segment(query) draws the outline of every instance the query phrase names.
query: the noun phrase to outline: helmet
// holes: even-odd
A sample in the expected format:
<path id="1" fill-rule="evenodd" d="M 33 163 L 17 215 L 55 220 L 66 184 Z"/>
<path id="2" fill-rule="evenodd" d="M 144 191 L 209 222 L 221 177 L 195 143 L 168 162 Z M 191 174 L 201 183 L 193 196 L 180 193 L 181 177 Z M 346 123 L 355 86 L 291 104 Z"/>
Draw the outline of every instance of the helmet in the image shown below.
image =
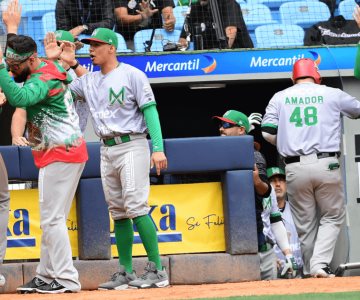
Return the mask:
<path id="1" fill-rule="evenodd" d="M 310 77 L 314 79 L 315 83 L 320 84 L 321 80 L 321 76 L 318 71 L 318 67 L 316 63 L 311 59 L 307 58 L 303 58 L 296 61 L 293 66 L 293 71 L 292 78 L 295 83 L 296 79 Z"/>

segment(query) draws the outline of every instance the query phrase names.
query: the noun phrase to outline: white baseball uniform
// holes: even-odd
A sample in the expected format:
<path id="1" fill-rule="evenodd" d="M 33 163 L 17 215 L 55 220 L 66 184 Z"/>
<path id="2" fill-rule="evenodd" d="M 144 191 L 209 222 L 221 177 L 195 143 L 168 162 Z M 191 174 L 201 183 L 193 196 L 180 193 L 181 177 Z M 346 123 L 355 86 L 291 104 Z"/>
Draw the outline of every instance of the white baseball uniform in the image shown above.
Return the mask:
<path id="1" fill-rule="evenodd" d="M 273 96 L 268 105 L 262 123 L 263 132 L 272 134 L 277 133 L 276 145 L 279 153 L 285 157 L 286 167 L 286 177 L 288 192 L 288 196 L 294 221 L 299 235 L 304 264 L 304 275 L 315 274 L 319 269 L 327 267 L 333 256 L 334 249 L 341 225 L 344 221 L 345 213 L 343 187 L 338 156 L 340 149 L 341 127 L 341 116 L 344 115 L 351 118 L 357 118 L 360 114 L 360 103 L 353 97 L 337 88 L 333 88 L 309 82 L 303 82 L 295 85 L 277 93 Z"/>
<path id="2" fill-rule="evenodd" d="M 149 191 L 150 152 L 146 138 L 147 129 L 141 109 L 155 104 L 155 99 L 147 77 L 143 72 L 125 63 L 119 63 L 118 67 L 104 75 L 100 71 L 88 73 L 74 80 L 70 86 L 73 92 L 85 100 L 90 109 L 92 122 L 95 132 L 101 139 L 108 138 L 114 138 L 121 144 L 111 147 L 101 146 L 101 175 L 105 196 L 112 218 L 116 220 L 146 215 L 149 210 L 147 202 Z M 121 143 L 120 137 L 128 135 L 131 142 Z"/>
<path id="3" fill-rule="evenodd" d="M 288 205 L 288 202 L 285 202 L 285 206 L 283 211 L 281 213 L 282 217 L 287 233 L 289 239 L 289 243 L 291 251 L 298 266 L 299 270 L 302 268 L 303 264 L 301 252 L 300 244 L 298 236 L 291 212 L 290 205 Z M 280 260 L 281 267 L 280 268 L 278 273 L 281 273 L 285 263 L 285 257 L 278 245 L 274 245 L 274 250 L 278 260 Z"/>

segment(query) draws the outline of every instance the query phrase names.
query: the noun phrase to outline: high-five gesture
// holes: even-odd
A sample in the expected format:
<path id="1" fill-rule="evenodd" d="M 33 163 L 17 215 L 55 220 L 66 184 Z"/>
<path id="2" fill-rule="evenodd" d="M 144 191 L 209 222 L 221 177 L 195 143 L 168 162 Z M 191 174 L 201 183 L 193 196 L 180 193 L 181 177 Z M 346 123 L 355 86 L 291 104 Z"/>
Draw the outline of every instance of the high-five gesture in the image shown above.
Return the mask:
<path id="1" fill-rule="evenodd" d="M 45 37 L 44 42 L 45 50 L 47 58 L 51 60 L 55 60 L 59 58 L 62 52 L 62 50 L 58 44 L 57 45 L 56 37 L 54 33 L 55 32 L 48 32 Z"/>
<path id="2" fill-rule="evenodd" d="M 54 60 L 59 58 L 66 63 L 72 65 L 72 63 L 75 59 L 75 44 L 67 41 L 62 41 L 60 45 L 59 46 L 57 41 L 55 33 L 51 32 L 48 32 L 45 37 L 44 42 L 46 55 L 48 59 Z"/>
<path id="3" fill-rule="evenodd" d="M 8 33 L 12 33 L 17 34 L 18 29 L 21 19 L 21 15 L 22 7 L 18 0 L 13 0 L 8 4 L 7 9 L 3 11 L 2 16 L 3 22 L 6 26 L 7 30 Z"/>

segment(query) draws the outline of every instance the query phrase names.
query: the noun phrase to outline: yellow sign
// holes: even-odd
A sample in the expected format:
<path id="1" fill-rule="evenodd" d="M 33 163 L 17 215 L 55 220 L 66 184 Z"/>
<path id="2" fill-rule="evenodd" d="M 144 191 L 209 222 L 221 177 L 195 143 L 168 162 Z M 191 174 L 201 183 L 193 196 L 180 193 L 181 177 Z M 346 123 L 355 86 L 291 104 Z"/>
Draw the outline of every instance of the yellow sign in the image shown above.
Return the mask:
<path id="1" fill-rule="evenodd" d="M 225 251 L 224 222 L 222 200 L 222 192 L 220 183 L 201 183 L 199 184 L 155 185 L 151 187 L 149 202 L 151 209 L 150 214 L 158 231 L 159 249 L 161 254 L 193 253 Z M 137 232 L 135 232 L 133 256 L 147 255 Z M 112 256 L 119 256 L 115 245 L 114 230 L 114 226 L 111 219 Z"/>
<path id="2" fill-rule="evenodd" d="M 161 254 L 213 252 L 225 251 L 224 224 L 221 183 L 201 183 L 197 184 L 163 185 L 151 186 L 149 201 L 151 209 L 149 214 L 154 222 L 158 233 L 159 249 Z M 8 228 L 8 245 L 5 260 L 24 259 L 36 259 L 40 257 L 41 234 L 38 193 L 37 189 L 30 190 L 18 190 L 10 191 L 10 216 Z M 68 230 L 74 258 L 78 256 L 76 205 L 74 199 L 67 221 Z M 136 256 L 147 255 L 135 227 L 135 232 L 133 254 Z M 113 223 L 110 219 L 111 254 L 115 257 L 119 256 L 115 244 Z"/>
<path id="3" fill-rule="evenodd" d="M 39 198 L 37 189 L 33 189 L 29 190 L 16 190 L 10 191 L 10 212 L 8 229 L 7 233 L 8 245 L 5 258 L 6 260 L 19 259 L 35 259 L 40 257 L 41 235 L 40 223 Z M 72 252 L 74 257 L 78 257 L 77 229 L 76 208 L 76 204 L 74 199 L 67 221 L 67 223 L 70 240 L 72 247 Z"/>

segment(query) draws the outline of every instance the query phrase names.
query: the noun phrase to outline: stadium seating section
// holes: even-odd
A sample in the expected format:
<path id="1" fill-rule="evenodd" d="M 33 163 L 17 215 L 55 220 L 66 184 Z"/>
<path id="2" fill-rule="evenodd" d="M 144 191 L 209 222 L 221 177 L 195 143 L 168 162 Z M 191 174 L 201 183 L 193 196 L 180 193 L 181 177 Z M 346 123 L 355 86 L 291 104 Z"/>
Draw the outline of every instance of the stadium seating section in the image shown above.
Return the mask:
<path id="1" fill-rule="evenodd" d="M 318 0 L 307 0 L 303 1 L 295 0 L 235 0 L 241 7 L 243 16 L 251 37 L 256 48 L 272 48 L 302 46 L 300 40 L 307 28 L 318 22 L 328 20 L 330 16 L 330 11 L 328 6 L 324 3 Z M 20 0 L 22 7 L 22 19 L 19 31 L 20 34 L 26 34 L 32 36 L 38 45 L 40 55 L 44 55 L 43 39 L 46 32 L 53 31 L 56 29 L 55 18 L 55 10 L 56 0 Z M 170 33 L 160 28 L 156 30 L 151 50 L 154 51 L 163 51 L 163 45 L 169 41 L 173 42 L 177 42 L 185 21 L 186 15 L 190 11 L 188 5 L 189 1 L 179 0 L 175 0 L 174 14 L 176 18 L 175 31 Z M 353 19 L 352 15 L 354 10 L 355 4 L 354 0 L 336 0 L 337 4 L 335 14 L 341 14 L 347 19 Z M 145 52 L 144 43 L 150 40 L 151 34 L 151 30 L 142 30 L 136 33 L 134 40 L 134 52 Z M 128 49 L 123 37 L 118 34 L 119 40 L 118 52 L 132 52 L 132 50 Z M 88 46 L 78 51 L 78 54 L 88 54 Z M 7 1 L 0 2 L 3 10 Z M 4 27 L 2 23 L 0 30 Z"/>

